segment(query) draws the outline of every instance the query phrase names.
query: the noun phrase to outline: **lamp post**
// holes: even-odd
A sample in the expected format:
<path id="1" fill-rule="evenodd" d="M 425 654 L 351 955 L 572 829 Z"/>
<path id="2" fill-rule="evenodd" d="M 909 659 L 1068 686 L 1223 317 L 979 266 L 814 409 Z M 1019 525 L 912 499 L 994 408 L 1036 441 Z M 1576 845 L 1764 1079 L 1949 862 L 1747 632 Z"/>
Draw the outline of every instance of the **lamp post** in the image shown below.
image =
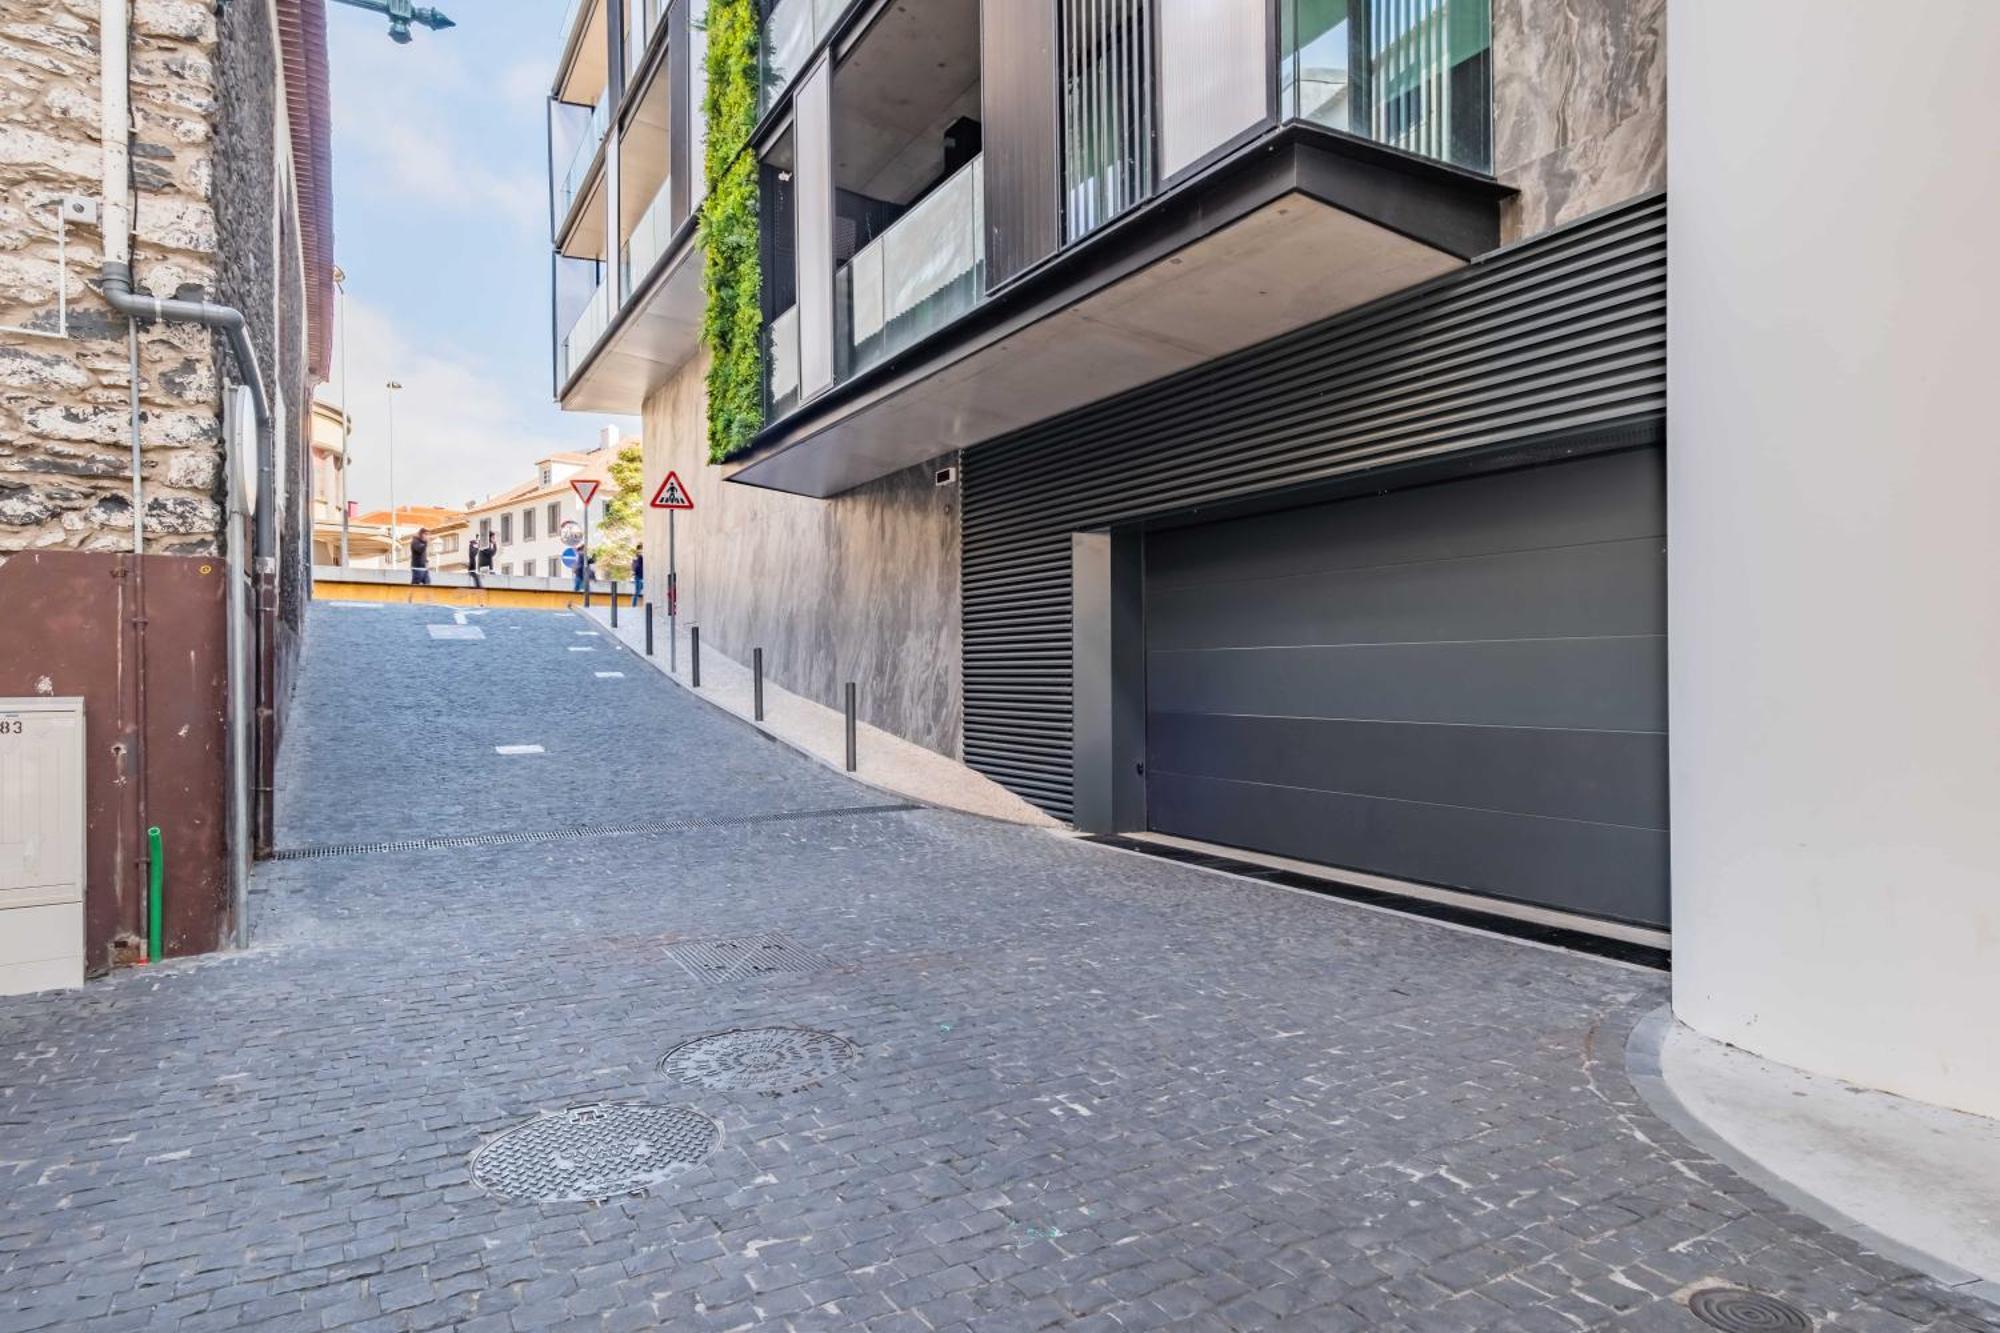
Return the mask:
<path id="1" fill-rule="evenodd" d="M 339 501 L 340 505 L 341 537 L 339 565 L 344 568 L 350 565 L 349 531 L 350 527 L 348 480 L 350 464 L 350 442 L 351 430 L 350 399 L 348 394 L 347 319 L 345 312 L 344 270 L 336 264 L 332 272 L 337 295 L 337 322 L 340 342 L 341 384 L 340 398 L 342 438 L 341 444 Z"/>
<path id="2" fill-rule="evenodd" d="M 398 566 L 400 540 L 399 517 L 396 501 L 395 474 L 395 457 L 394 394 L 403 388 L 400 382 L 392 380 L 384 385 L 388 392 L 388 409 L 387 413 L 388 435 L 389 492 L 391 520 L 389 563 L 391 568 Z"/>

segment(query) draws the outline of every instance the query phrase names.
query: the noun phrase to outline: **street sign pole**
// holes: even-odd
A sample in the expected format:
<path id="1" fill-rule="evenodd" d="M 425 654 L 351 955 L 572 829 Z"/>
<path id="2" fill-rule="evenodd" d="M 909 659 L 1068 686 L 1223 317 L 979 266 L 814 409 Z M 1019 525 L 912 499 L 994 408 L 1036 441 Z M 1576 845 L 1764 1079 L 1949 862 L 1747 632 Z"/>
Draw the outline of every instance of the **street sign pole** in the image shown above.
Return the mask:
<path id="1" fill-rule="evenodd" d="M 669 563 L 667 579 L 667 592 L 669 631 L 669 672 L 677 671 L 677 578 L 676 555 L 676 511 L 669 509 Z"/>
<path id="2" fill-rule="evenodd" d="M 586 609 L 590 607 L 591 589 L 590 558 L 590 508 L 587 498 L 583 505 L 583 545 L 579 553 L 579 566 L 582 571 L 584 595 L 583 604 Z"/>

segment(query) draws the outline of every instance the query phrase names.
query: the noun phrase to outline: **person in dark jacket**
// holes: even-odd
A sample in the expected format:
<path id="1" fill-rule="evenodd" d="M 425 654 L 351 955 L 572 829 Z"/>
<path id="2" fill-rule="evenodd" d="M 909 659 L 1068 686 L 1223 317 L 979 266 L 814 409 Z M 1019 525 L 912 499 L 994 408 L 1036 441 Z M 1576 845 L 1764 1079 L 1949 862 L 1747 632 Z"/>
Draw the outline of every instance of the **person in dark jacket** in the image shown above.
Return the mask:
<path id="1" fill-rule="evenodd" d="M 481 535 L 476 529 L 468 529 L 467 538 L 467 567 L 473 588 L 483 588 L 481 573 Z"/>
<path id="2" fill-rule="evenodd" d="M 480 567 L 485 574 L 490 575 L 494 572 L 494 563 L 497 552 L 497 541 L 490 531 L 486 537 L 484 545 L 479 554 Z"/>
<path id="3" fill-rule="evenodd" d="M 633 588 L 631 606 L 639 607 L 644 587 L 645 565 L 643 553 L 643 543 L 636 545 L 631 567 L 633 582 Z"/>
<path id="4" fill-rule="evenodd" d="M 428 562 L 429 539 L 427 529 L 420 527 L 411 541 L 409 550 L 412 580 L 412 586 L 427 586 L 431 583 Z"/>

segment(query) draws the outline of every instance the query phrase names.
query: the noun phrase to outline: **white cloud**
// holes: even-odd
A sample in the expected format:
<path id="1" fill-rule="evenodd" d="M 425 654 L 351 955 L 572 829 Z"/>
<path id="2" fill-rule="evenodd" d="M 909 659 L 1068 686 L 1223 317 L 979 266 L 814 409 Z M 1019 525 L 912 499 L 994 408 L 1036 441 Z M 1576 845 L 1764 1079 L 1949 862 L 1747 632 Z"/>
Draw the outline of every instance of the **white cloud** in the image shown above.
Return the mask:
<path id="1" fill-rule="evenodd" d="M 350 296 L 344 301 L 348 328 L 336 331 L 331 379 L 318 393 L 326 401 L 341 402 L 343 332 L 353 420 L 350 496 L 365 509 L 386 508 L 389 501 L 389 379 L 405 386 L 394 395 L 395 498 L 398 504 L 460 505 L 524 482 L 535 459 L 552 451 L 593 448 L 601 425 L 623 419 L 578 415 L 567 433 L 525 428 L 522 423 L 534 419 L 538 385 L 525 390 L 486 372 L 476 361 L 452 348 L 424 345 L 404 336 L 386 312 Z"/>

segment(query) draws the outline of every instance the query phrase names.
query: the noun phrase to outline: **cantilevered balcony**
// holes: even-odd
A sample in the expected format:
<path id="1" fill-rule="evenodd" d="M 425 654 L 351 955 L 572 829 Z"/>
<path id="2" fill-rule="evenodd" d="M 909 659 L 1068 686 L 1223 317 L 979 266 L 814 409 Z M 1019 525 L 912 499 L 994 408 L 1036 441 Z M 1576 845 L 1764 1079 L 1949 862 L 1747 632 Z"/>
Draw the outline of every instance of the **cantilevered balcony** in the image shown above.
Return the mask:
<path id="1" fill-rule="evenodd" d="M 968 447 L 1256 344 L 1446 273 L 1498 245 L 1500 206 L 1510 191 L 1491 178 L 1490 0 L 937 0 L 923 6 L 889 6 L 842 44 L 831 96 L 835 295 L 825 331 L 800 320 L 802 383 L 795 408 L 779 401 L 734 480 L 807 494 L 830 496 L 952 448 Z M 983 120 L 952 127 L 974 150 L 914 193 L 853 182 L 854 165 L 929 149 L 925 79 L 969 25 L 977 71 L 970 104 Z M 814 383 L 815 339 L 831 343 L 833 373 Z M 806 180 L 815 169 L 803 131 L 797 173 Z M 815 221 L 799 219 L 802 275 Z M 798 91 L 797 123 L 807 125 L 811 102 Z"/>

